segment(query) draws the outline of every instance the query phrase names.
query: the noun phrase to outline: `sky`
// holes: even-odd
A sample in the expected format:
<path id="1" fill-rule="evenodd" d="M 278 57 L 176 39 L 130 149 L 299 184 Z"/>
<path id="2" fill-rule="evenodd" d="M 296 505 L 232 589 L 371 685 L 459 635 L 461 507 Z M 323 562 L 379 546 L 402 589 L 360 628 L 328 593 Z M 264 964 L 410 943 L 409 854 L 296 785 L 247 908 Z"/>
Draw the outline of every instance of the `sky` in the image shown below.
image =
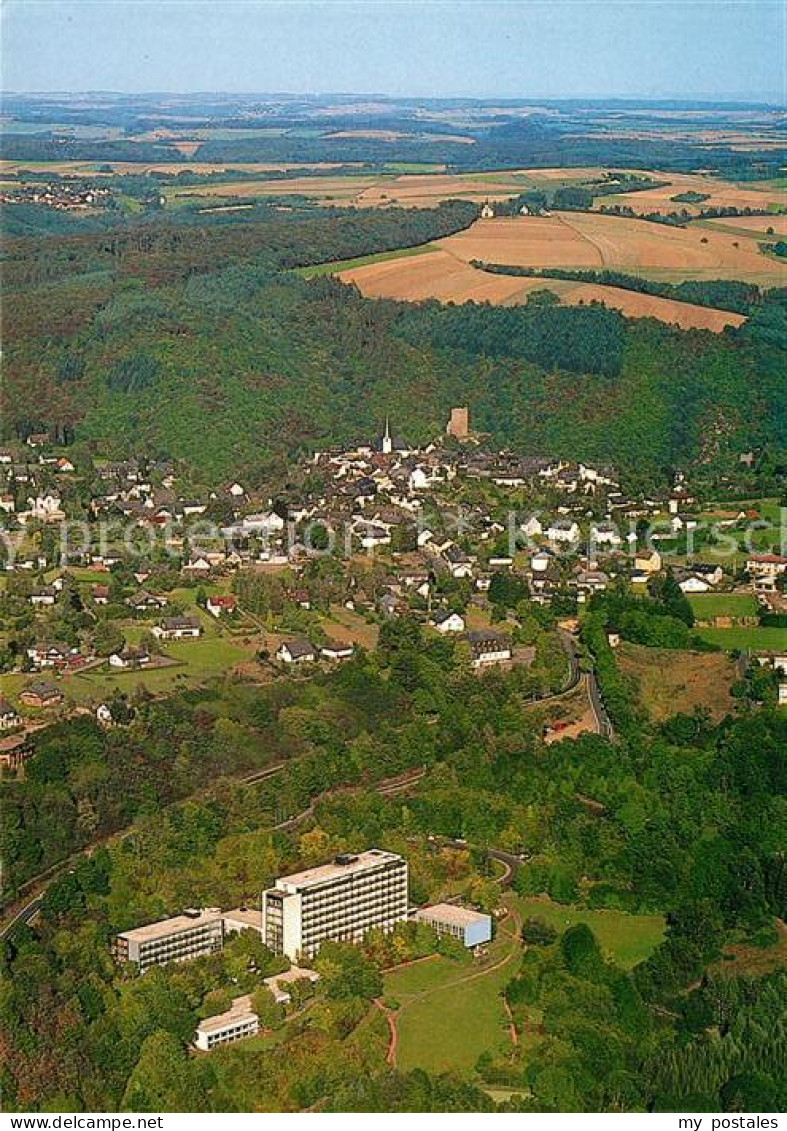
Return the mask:
<path id="1" fill-rule="evenodd" d="M 401 0 L 2 0 L 2 90 L 21 92 L 47 91 L 339 93 L 489 98 L 574 97 L 698 98 L 784 100 L 787 68 L 787 0 Z"/>

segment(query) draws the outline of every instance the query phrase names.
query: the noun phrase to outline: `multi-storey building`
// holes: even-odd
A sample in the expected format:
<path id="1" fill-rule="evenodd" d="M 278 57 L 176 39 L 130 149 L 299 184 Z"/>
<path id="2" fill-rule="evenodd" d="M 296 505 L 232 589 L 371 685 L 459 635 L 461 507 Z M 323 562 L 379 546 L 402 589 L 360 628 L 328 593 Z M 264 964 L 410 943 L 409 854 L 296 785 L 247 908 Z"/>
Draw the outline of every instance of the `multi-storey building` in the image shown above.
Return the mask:
<path id="1" fill-rule="evenodd" d="M 313 957 L 323 940 L 358 942 L 372 927 L 390 931 L 397 922 L 406 918 L 408 901 L 408 873 L 406 860 L 401 856 L 378 849 L 371 849 L 358 855 L 339 855 L 332 862 L 278 879 L 275 886 L 262 894 L 263 940 L 271 950 L 295 960 L 302 955 Z"/>
<path id="2" fill-rule="evenodd" d="M 255 1035 L 259 1030 L 259 1020 L 251 1005 L 251 995 L 244 995 L 233 1000 L 230 1009 L 221 1014 L 206 1018 L 198 1024 L 194 1042 L 195 1046 L 204 1051 L 209 1051 L 217 1045 L 232 1042 Z"/>
<path id="3" fill-rule="evenodd" d="M 212 908 L 199 911 L 188 911 L 179 916 L 150 924 L 121 933 L 117 936 L 114 946 L 115 957 L 121 962 L 130 961 L 138 964 L 139 972 L 143 973 L 151 966 L 187 960 L 220 951 L 223 945 L 223 921 L 219 910 Z"/>

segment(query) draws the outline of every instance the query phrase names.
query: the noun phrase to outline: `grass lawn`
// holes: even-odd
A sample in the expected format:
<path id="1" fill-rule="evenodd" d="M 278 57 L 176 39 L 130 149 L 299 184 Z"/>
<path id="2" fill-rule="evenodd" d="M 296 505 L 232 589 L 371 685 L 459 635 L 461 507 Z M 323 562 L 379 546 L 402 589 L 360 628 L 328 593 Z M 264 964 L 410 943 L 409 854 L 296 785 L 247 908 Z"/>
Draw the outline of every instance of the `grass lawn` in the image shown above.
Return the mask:
<path id="1" fill-rule="evenodd" d="M 595 934 L 603 952 L 621 966 L 631 968 L 647 958 L 664 938 L 664 917 L 657 915 L 636 915 L 614 910 L 590 910 L 555 903 L 546 898 L 509 895 L 508 900 L 524 918 L 539 917 L 560 931 L 579 923 L 585 923 Z"/>
<path id="2" fill-rule="evenodd" d="M 169 666 L 145 670 L 117 671 L 104 667 L 78 674 L 66 676 L 59 684 L 67 698 L 77 703 L 98 702 L 116 690 L 129 695 L 142 685 L 154 695 L 179 686 L 196 686 L 225 673 L 240 662 L 251 658 L 254 651 L 218 635 L 195 640 L 175 641 L 164 646 L 164 655 L 178 662 Z"/>
<path id="3" fill-rule="evenodd" d="M 510 1048 L 507 1018 L 500 992 L 515 973 L 517 963 L 513 960 L 473 979 L 474 968 L 452 964 L 445 981 L 456 982 L 464 975 L 468 979 L 460 984 L 448 984 L 404 1005 L 397 1019 L 399 1038 L 397 1065 L 404 1072 L 418 1067 L 433 1072 L 453 1070 L 471 1073 L 482 1051 Z M 520 949 L 507 938 L 499 950 L 499 957 Z M 431 971 L 425 978 L 436 975 L 438 971 Z"/>
<path id="4" fill-rule="evenodd" d="M 306 279 L 332 274 L 378 262 L 406 257 L 419 255 L 436 250 L 435 244 L 427 243 L 419 246 L 371 254 L 346 260 L 329 262 L 295 269 L 295 273 Z"/>
<path id="5" fill-rule="evenodd" d="M 780 651 L 787 650 L 787 628 L 773 627 L 735 627 L 731 628 L 702 628 L 696 631 L 700 637 L 727 650 L 740 649 L 749 649 L 757 651 Z"/>
<path id="6" fill-rule="evenodd" d="M 522 949 L 519 937 L 512 934 L 511 918 L 498 933 L 481 965 L 475 961 L 456 961 L 437 956 L 401 969 L 384 976 L 384 996 L 396 999 L 401 1004 L 396 1021 L 398 1036 L 397 1065 L 403 1072 L 419 1067 L 432 1072 L 455 1071 L 471 1073 L 480 1054 L 487 1049 L 503 1051 L 510 1046 L 508 1020 L 500 992 L 515 973 Z"/>
<path id="7" fill-rule="evenodd" d="M 689 600 L 696 618 L 700 620 L 707 620 L 718 616 L 725 617 L 756 617 L 759 612 L 759 607 L 756 597 L 752 594 L 724 593 L 709 593 L 690 596 Z"/>
<path id="8" fill-rule="evenodd" d="M 384 997 L 391 997 L 403 1004 L 410 998 L 427 990 L 434 989 L 461 975 L 463 968 L 456 962 L 439 955 L 435 955 L 384 974 Z"/>

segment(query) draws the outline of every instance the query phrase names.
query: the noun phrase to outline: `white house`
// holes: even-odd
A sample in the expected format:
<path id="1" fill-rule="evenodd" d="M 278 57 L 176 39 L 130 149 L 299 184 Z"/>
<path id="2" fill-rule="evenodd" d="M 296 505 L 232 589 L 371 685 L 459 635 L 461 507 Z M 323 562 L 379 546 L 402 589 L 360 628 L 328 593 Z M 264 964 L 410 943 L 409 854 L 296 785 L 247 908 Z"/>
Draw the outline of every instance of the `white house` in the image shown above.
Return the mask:
<path id="1" fill-rule="evenodd" d="M 520 524 L 520 529 L 526 537 L 531 538 L 541 536 L 543 532 L 543 527 L 541 522 L 536 515 L 531 515 L 526 521 Z"/>
<path id="2" fill-rule="evenodd" d="M 316 651 L 312 644 L 306 639 L 294 639 L 282 642 L 276 653 L 276 658 L 288 664 L 296 664 L 315 661 L 317 657 Z"/>
<path id="3" fill-rule="evenodd" d="M 607 546 L 614 548 L 621 545 L 622 539 L 616 527 L 613 523 L 605 523 L 592 524 L 590 532 L 591 543 L 601 546 Z"/>
<path id="4" fill-rule="evenodd" d="M 695 594 L 706 593 L 710 591 L 711 585 L 701 577 L 693 574 L 682 579 L 679 583 L 679 587 L 683 593 L 690 594 Z"/>
<path id="5" fill-rule="evenodd" d="M 552 522 L 548 528 L 546 534 L 549 540 L 555 543 L 566 545 L 574 544 L 579 541 L 580 535 L 580 529 L 576 521 L 569 519 L 559 519 Z"/>
<path id="6" fill-rule="evenodd" d="M 152 632 L 158 639 L 186 639 L 200 637 L 202 629 L 198 618 L 194 617 L 183 616 L 177 617 L 165 618 L 160 624 L 153 627 Z"/>
<path id="7" fill-rule="evenodd" d="M 542 550 L 533 555 L 530 562 L 532 570 L 537 573 L 542 573 L 546 571 L 553 560 L 553 556 L 546 551 Z"/>
<path id="8" fill-rule="evenodd" d="M 333 661 L 338 661 L 351 658 L 354 652 L 354 645 L 350 644 L 342 644 L 338 642 L 331 642 L 320 647 L 320 656 L 325 659 Z"/>
<path id="9" fill-rule="evenodd" d="M 444 635 L 463 632 L 465 628 L 465 622 L 462 616 L 458 613 L 447 610 L 441 610 L 435 613 L 432 619 L 432 623 L 439 633 Z"/>
<path id="10" fill-rule="evenodd" d="M 233 595 L 220 595 L 211 595 L 206 598 L 206 610 L 217 619 L 223 614 L 230 614 L 234 612 L 237 606 L 237 598 Z"/>

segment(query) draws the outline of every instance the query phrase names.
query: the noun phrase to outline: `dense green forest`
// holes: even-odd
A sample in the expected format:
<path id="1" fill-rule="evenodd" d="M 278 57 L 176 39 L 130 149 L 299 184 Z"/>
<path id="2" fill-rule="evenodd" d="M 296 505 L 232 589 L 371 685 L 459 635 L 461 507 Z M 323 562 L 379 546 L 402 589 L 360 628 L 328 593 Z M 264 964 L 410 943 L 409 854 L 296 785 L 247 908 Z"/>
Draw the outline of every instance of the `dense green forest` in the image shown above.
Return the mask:
<path id="1" fill-rule="evenodd" d="M 206 482 L 238 474 L 260 483 L 279 459 L 319 444 L 351 441 L 374 433 L 387 412 L 411 441 L 422 441 L 441 430 L 450 405 L 469 402 L 476 425 L 521 451 L 615 462 L 633 483 L 663 482 L 674 467 L 700 458 L 720 466 L 751 446 L 785 446 L 787 421 L 782 392 L 787 320 L 782 292 L 760 296 L 753 317 L 738 333 L 685 332 L 650 321 L 632 321 L 604 308 L 450 306 L 375 302 L 326 277 L 306 282 L 290 273 L 293 267 L 422 243 L 469 225 L 477 213 L 474 204 L 450 202 L 435 210 L 266 212 L 263 222 L 173 226 L 164 221 L 131 231 L 8 239 L 4 250 L 6 363 L 3 414 L 5 434 L 23 437 L 46 427 L 60 440 L 88 442 L 107 455 L 147 454 L 200 461 L 197 471 Z M 727 294 L 740 298 L 735 284 L 725 284 Z"/>
<path id="2" fill-rule="evenodd" d="M 276 961 L 258 942 L 237 940 L 221 955 L 135 977 L 113 966 L 107 949 L 112 933 L 196 902 L 230 906 L 310 856 L 380 844 L 409 855 L 413 899 L 429 899 L 443 866 L 427 837 L 465 838 L 482 869 L 484 848 L 501 844 L 526 856 L 514 884 L 522 896 L 545 891 L 560 903 L 666 914 L 666 936 L 649 958 L 628 972 L 603 956 L 591 931 L 581 925 L 561 934 L 526 924 L 530 943 L 504 990 L 515 1020 L 532 1006 L 543 1012 L 538 1040 L 504 1061 L 482 1056 L 475 1071 L 486 1085 L 520 1088 L 531 1098 L 511 1100 L 509 1110 L 779 1110 L 784 1104 L 785 975 L 725 971 L 719 956 L 732 940 L 764 952 L 776 941 L 772 917 L 785 915 L 787 879 L 784 863 L 787 718 L 762 710 L 713 726 L 701 716 L 677 717 L 658 727 L 641 724 L 614 743 L 595 736 L 545 747 L 522 691 L 522 670 L 475 676 L 456 663 L 451 642 L 425 639 L 416 623 L 405 619 L 385 626 L 375 655 L 360 655 L 340 670 L 305 682 L 285 681 L 263 688 L 233 680 L 157 703 L 139 699 L 133 722 L 104 733 L 89 719 L 74 719 L 40 733 L 26 782 L 4 788 L 3 856 L 23 876 L 130 823 L 129 834 L 81 860 L 48 889 L 41 921 L 2 944 L 7 980 L 1 1005 L 6 1055 L 3 1102 L 11 1110 L 293 1110 L 318 1104 L 321 1110 L 490 1110 L 490 1097 L 466 1081 L 385 1070 L 386 1024 L 370 1002 L 380 991 L 379 967 L 391 958 L 380 939 L 361 952 L 338 947 L 326 955 L 326 998 L 289 1041 L 188 1059 L 186 1048 L 197 1020 L 248 973 L 250 958 L 264 971 Z M 330 791 L 336 784 L 371 783 L 411 767 L 426 767 L 427 775 L 408 798 Z M 286 769 L 266 783 L 243 785 L 228 775 L 282 759 Z M 317 798 L 312 817 L 296 831 L 270 829 Z"/>

